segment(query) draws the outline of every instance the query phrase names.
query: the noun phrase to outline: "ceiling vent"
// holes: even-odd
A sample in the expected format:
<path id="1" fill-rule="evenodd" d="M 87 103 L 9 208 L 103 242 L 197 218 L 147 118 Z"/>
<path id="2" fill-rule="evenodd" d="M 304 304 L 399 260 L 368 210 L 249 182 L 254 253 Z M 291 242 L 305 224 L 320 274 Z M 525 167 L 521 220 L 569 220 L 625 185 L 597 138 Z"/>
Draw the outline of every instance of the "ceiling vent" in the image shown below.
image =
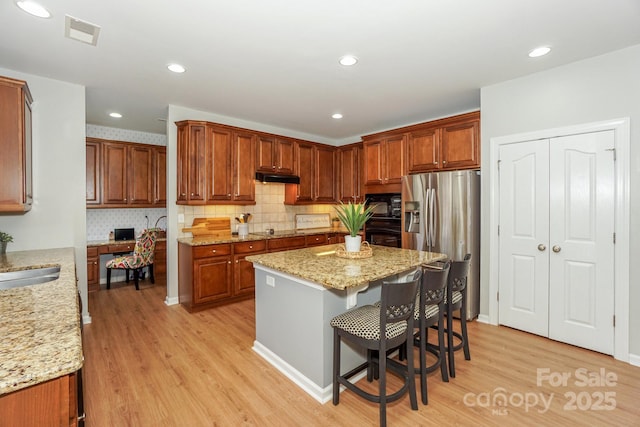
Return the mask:
<path id="1" fill-rule="evenodd" d="M 66 15 L 65 16 L 65 37 L 96 46 L 98 37 L 100 31 L 100 27 L 85 21 Z"/>

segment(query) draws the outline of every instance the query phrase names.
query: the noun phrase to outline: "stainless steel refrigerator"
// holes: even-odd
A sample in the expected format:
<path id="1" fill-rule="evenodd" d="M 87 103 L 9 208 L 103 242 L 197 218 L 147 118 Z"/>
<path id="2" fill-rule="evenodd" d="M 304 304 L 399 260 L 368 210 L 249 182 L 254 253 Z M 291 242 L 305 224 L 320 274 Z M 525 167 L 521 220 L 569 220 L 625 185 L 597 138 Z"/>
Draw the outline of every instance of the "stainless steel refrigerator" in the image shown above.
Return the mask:
<path id="1" fill-rule="evenodd" d="M 404 176 L 402 180 L 402 235 L 403 248 L 444 253 L 452 260 L 462 260 L 467 253 L 471 253 L 471 262 L 467 285 L 467 319 L 473 319 L 479 315 L 480 232 L 480 170 L 463 171 L 437 172 Z"/>

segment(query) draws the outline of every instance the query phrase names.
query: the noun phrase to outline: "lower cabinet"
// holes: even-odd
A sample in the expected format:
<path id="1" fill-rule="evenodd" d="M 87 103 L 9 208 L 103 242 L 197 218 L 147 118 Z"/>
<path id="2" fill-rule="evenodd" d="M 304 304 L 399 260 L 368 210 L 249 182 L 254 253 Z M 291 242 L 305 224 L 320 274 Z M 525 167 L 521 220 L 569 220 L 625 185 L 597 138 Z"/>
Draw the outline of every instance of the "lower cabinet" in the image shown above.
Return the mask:
<path id="1" fill-rule="evenodd" d="M 21 426 L 78 426 L 78 408 L 76 392 L 76 386 L 77 376 L 75 372 L 23 389 L 4 395 L 0 397 L 0 421 L 1 426 L 6 422 L 10 423 L 6 425 Z"/>
<path id="2" fill-rule="evenodd" d="M 88 292 L 91 292 L 100 290 L 99 274 L 100 272 L 100 258 L 99 253 L 97 247 L 87 247 L 87 280 Z"/>
<path id="3" fill-rule="evenodd" d="M 188 311 L 196 311 L 253 297 L 255 289 L 255 274 L 253 263 L 246 261 L 246 257 L 250 255 L 289 250 L 344 241 L 343 235 L 336 233 L 320 234 L 279 238 L 242 242 L 194 246 L 179 242 L 178 249 L 179 287 L 179 301 Z"/>
<path id="4" fill-rule="evenodd" d="M 167 265 L 166 250 L 166 241 L 156 241 L 155 251 L 154 256 L 154 276 L 166 276 Z"/>

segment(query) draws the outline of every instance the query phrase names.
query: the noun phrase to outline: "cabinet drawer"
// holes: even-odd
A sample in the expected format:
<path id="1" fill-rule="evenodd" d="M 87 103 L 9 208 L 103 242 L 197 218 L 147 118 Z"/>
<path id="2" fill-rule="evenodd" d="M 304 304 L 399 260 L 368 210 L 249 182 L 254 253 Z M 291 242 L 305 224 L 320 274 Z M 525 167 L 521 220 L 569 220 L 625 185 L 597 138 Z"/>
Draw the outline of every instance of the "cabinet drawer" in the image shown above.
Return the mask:
<path id="1" fill-rule="evenodd" d="M 268 241 L 268 247 L 269 251 L 274 251 L 294 249 L 303 248 L 306 244 L 305 240 L 305 236 L 299 236 L 297 237 L 292 237 L 276 239 L 272 239 Z"/>
<path id="2" fill-rule="evenodd" d="M 96 247 L 87 247 L 87 257 L 97 257 L 98 255 L 98 248 Z"/>
<path id="3" fill-rule="evenodd" d="M 320 245 L 324 245 L 328 243 L 326 234 L 321 234 L 319 235 L 311 235 L 305 236 L 306 245 L 309 246 Z"/>
<path id="4" fill-rule="evenodd" d="M 230 255 L 231 253 L 231 244 L 221 244 L 219 245 L 210 245 L 193 247 L 193 258 L 196 259 L 201 258 L 205 258 L 217 256 Z"/>
<path id="5" fill-rule="evenodd" d="M 136 243 L 124 243 L 122 244 L 110 244 L 108 248 L 109 253 L 126 252 L 130 252 L 134 250 L 135 244 Z"/>
<path id="6" fill-rule="evenodd" d="M 234 254 L 242 254 L 256 252 L 266 251 L 266 240 L 258 240 L 250 242 L 234 243 Z"/>

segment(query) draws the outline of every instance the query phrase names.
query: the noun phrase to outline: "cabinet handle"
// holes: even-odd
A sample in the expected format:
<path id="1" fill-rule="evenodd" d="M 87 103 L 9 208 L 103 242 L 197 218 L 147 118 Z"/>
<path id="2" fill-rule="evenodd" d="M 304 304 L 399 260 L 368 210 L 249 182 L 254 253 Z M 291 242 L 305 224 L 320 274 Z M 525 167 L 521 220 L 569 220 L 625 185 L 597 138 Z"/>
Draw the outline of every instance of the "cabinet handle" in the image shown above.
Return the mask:
<path id="1" fill-rule="evenodd" d="M 443 160 L 443 165 L 447 163 L 447 161 L 445 160 Z"/>
<path id="2" fill-rule="evenodd" d="M 253 246 L 251 245 L 250 244 L 249 249 L 253 249 Z"/>
<path id="3" fill-rule="evenodd" d="M 229 193 L 228 192 L 227 197 L 231 197 L 231 193 Z"/>
<path id="4" fill-rule="evenodd" d="M 276 169 L 276 166 L 274 165 L 273 164 L 272 169 Z"/>
<path id="5" fill-rule="evenodd" d="M 439 163 L 436 161 L 434 161 L 433 164 L 436 165 Z"/>
<path id="6" fill-rule="evenodd" d="M 186 195 L 186 193 L 181 193 L 181 197 L 185 197 Z"/>
<path id="7" fill-rule="evenodd" d="M 239 262 L 239 260 L 236 260 L 235 263 L 238 264 Z"/>
<path id="8" fill-rule="evenodd" d="M 193 191 L 191 194 L 191 197 L 195 196 L 194 195 Z"/>
<path id="9" fill-rule="evenodd" d="M 214 249 L 213 248 L 212 253 L 216 253 L 216 250 Z"/>
<path id="10" fill-rule="evenodd" d="M 228 264 L 231 264 L 231 261 L 228 261 Z"/>

